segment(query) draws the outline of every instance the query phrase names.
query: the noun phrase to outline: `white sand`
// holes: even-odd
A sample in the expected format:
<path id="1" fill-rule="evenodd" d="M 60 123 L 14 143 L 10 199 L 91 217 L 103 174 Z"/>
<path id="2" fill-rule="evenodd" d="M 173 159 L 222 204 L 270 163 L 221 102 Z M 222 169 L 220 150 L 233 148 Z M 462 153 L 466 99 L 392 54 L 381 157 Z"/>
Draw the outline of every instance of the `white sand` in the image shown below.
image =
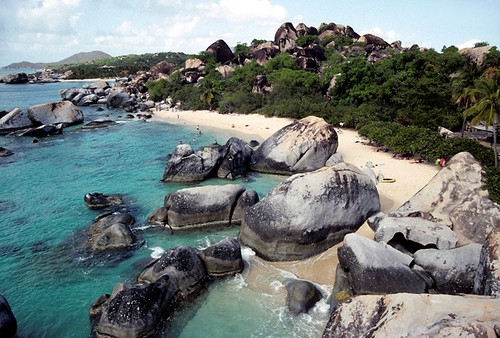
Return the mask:
<path id="1" fill-rule="evenodd" d="M 412 159 L 408 160 L 393 158 L 391 152 L 376 151 L 376 148 L 365 144 L 366 140 L 359 137 L 356 131 L 347 129 L 338 129 L 339 144 L 337 152 L 341 154 L 345 162 L 354 164 L 362 169 L 369 161 L 375 166 L 373 170 L 377 174 L 381 173 L 385 178 L 395 178 L 395 183 L 379 183 L 377 187 L 381 201 L 381 210 L 386 213 L 395 210 L 427 184 L 435 175 L 439 171 L 439 167 L 430 163 L 417 163 Z M 159 111 L 154 113 L 154 118 L 168 122 L 195 126 L 199 125 L 201 129 L 218 129 L 237 137 L 247 140 L 255 139 L 261 142 L 283 127 L 291 123 L 294 119 L 276 118 L 267 118 L 261 115 L 227 114 L 205 111 Z M 259 285 L 258 281 L 263 279 L 261 275 L 267 265 L 269 274 L 274 274 L 276 267 L 290 271 L 299 277 L 310 280 L 329 287 L 333 285 L 335 274 L 335 268 L 338 262 L 337 253 L 338 245 L 321 254 L 306 260 L 297 262 L 267 263 L 255 257 L 258 262 L 259 270 L 255 274 L 249 273 L 246 282 L 257 289 L 261 289 L 264 285 Z M 357 232 L 368 237 L 372 237 L 373 233 L 366 223 Z"/>

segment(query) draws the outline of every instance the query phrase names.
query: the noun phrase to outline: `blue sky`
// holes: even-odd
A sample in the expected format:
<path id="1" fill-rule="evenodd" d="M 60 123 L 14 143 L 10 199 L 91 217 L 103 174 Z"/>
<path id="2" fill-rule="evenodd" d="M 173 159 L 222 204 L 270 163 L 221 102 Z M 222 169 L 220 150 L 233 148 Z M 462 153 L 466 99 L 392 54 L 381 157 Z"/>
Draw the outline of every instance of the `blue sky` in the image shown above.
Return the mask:
<path id="1" fill-rule="evenodd" d="M 163 51 L 178 51 L 197 54 L 218 39 L 223 39 L 232 47 L 239 43 L 250 43 L 254 38 L 272 40 L 277 29 L 283 22 L 291 22 L 296 25 L 302 22 L 309 26 L 318 27 L 322 22 L 349 25 L 359 34 L 371 33 L 380 36 L 390 43 L 401 39 L 403 46 L 419 45 L 441 51 L 442 47 L 454 45 L 460 48 L 472 45 L 476 42 L 485 41 L 494 46 L 500 47 L 500 0 L 319 0 L 313 1 L 293 0 L 69 0 L 3 0 L 0 15 L 0 67 L 18 61 L 43 62 L 58 61 L 79 52 L 101 50 L 114 56 Z"/>

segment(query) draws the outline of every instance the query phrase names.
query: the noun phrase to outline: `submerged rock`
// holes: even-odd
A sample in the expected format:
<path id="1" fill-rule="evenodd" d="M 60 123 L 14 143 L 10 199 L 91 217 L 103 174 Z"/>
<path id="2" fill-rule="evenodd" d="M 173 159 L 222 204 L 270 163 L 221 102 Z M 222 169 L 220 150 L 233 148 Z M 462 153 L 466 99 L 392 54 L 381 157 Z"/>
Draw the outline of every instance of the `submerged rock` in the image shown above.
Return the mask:
<path id="1" fill-rule="evenodd" d="M 116 205 L 123 205 L 123 200 L 118 195 L 108 194 L 104 194 L 95 192 L 93 193 L 89 193 L 85 194 L 84 199 L 85 204 L 91 209 L 100 209 Z"/>
<path id="2" fill-rule="evenodd" d="M 208 274 L 213 277 L 219 278 L 229 276 L 243 271 L 244 265 L 241 253 L 241 247 L 239 243 L 235 238 L 227 237 L 221 241 L 200 251 L 198 254 L 204 263 Z"/>
<path id="3" fill-rule="evenodd" d="M 95 223 L 91 225 L 90 229 L 91 237 L 90 243 L 93 250 L 97 251 L 111 249 L 118 249 L 127 247 L 136 242 L 136 236 L 129 227 L 135 222 L 134 217 L 128 214 L 113 213 L 115 214 L 105 214 L 97 219 Z"/>
<path id="4" fill-rule="evenodd" d="M 287 279 L 283 282 L 287 291 L 287 303 L 289 310 L 292 314 L 296 316 L 302 313 L 307 313 L 317 302 L 323 298 L 321 291 L 312 283 L 304 280 Z"/>

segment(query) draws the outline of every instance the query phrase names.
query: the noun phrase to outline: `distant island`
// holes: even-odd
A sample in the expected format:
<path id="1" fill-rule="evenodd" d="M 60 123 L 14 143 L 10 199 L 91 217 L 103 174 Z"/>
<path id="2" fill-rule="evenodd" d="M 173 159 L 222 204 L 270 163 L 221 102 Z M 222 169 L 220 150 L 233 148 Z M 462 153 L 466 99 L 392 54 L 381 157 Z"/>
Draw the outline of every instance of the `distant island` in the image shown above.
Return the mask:
<path id="1" fill-rule="evenodd" d="M 33 63 L 33 62 L 24 61 L 10 64 L 1 68 L 6 69 L 36 69 L 45 68 L 51 66 L 59 66 L 72 64 L 79 63 L 84 63 L 102 59 L 107 58 L 111 58 L 112 56 L 104 52 L 100 51 L 93 51 L 89 52 L 81 52 L 59 61 L 46 63 L 38 62 Z"/>

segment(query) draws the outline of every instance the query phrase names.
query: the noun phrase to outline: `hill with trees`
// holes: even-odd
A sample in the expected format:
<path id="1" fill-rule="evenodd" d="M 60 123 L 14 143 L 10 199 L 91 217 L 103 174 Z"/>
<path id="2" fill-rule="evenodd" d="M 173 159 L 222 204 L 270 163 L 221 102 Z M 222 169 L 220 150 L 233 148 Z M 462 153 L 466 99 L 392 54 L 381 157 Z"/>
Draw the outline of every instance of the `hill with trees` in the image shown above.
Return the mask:
<path id="1" fill-rule="evenodd" d="M 93 51 L 91 52 L 83 52 L 75 54 L 69 57 L 59 61 L 47 63 L 42 63 L 40 62 L 34 63 L 26 61 L 15 63 L 10 64 L 2 68 L 9 69 L 37 69 L 54 66 L 68 65 L 78 63 L 86 63 L 105 58 L 109 58 L 112 56 L 102 51 Z"/>

